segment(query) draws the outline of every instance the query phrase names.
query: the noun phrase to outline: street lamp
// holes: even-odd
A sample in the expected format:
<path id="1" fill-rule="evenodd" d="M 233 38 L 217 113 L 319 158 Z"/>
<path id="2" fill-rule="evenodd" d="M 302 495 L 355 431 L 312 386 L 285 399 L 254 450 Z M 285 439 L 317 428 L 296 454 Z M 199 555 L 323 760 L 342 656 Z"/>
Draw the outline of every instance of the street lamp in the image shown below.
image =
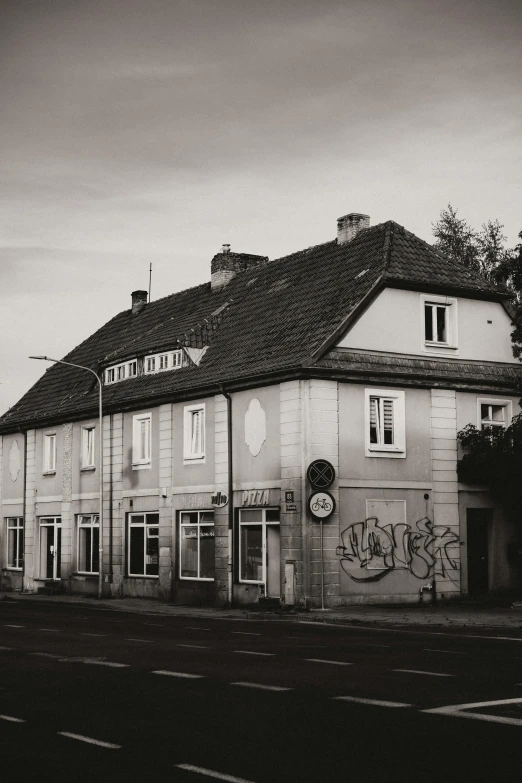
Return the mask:
<path id="1" fill-rule="evenodd" d="M 98 383 L 99 395 L 99 560 L 98 583 L 98 599 L 102 598 L 103 592 L 103 442 L 102 438 L 103 434 L 102 383 L 100 378 L 96 372 L 91 368 L 62 360 L 58 360 L 45 356 L 30 356 L 29 359 L 43 360 L 55 363 L 63 364 L 85 370 L 94 375 Z"/>

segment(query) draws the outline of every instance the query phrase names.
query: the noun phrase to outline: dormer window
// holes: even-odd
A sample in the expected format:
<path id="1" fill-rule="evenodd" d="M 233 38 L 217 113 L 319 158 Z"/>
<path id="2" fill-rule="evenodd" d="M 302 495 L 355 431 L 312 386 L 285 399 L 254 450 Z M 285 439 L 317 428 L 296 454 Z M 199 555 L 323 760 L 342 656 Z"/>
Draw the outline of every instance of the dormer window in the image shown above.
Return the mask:
<path id="1" fill-rule="evenodd" d="M 146 371 L 147 373 L 151 373 L 155 372 L 156 366 L 156 357 L 152 356 L 154 357 L 147 357 L 146 360 Z"/>
<path id="2" fill-rule="evenodd" d="M 135 377 L 137 374 L 137 360 L 133 358 L 133 360 L 116 365 L 105 370 L 105 383 L 110 384 L 124 380 L 130 377 Z"/>
<path id="3" fill-rule="evenodd" d="M 457 349 L 457 299 L 441 296 L 435 296 L 421 295 L 423 339 L 423 350 L 429 352 L 449 351 Z"/>
<path id="4" fill-rule="evenodd" d="M 183 353 L 181 349 L 148 356 L 145 357 L 145 373 L 149 374 L 180 368 L 182 365 Z"/>

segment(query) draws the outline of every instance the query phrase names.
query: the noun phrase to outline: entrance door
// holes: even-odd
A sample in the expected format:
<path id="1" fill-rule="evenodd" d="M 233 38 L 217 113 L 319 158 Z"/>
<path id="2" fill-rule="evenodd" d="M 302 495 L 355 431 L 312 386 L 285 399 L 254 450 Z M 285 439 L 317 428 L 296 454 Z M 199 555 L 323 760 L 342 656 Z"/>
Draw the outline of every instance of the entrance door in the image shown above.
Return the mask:
<path id="1" fill-rule="evenodd" d="M 261 588 L 261 594 L 266 597 L 279 599 L 281 595 L 280 525 L 279 518 L 279 510 L 273 509 L 253 508 L 255 509 L 240 509 L 239 542 L 239 579 L 240 583 L 258 584 Z"/>
<path id="2" fill-rule="evenodd" d="M 488 564 L 489 557 L 488 546 L 488 532 L 493 520 L 493 509 L 467 509 L 467 551 L 468 573 L 468 592 L 470 596 L 483 594 L 488 592 L 489 583 Z"/>
<path id="3" fill-rule="evenodd" d="M 40 518 L 40 578 L 56 580 L 61 578 L 61 541 L 62 537 L 61 518 L 59 517 Z"/>
<path id="4" fill-rule="evenodd" d="M 281 576 L 280 553 L 280 527 L 278 523 L 277 525 L 266 525 L 266 593 L 268 598 L 280 598 L 281 592 Z"/>

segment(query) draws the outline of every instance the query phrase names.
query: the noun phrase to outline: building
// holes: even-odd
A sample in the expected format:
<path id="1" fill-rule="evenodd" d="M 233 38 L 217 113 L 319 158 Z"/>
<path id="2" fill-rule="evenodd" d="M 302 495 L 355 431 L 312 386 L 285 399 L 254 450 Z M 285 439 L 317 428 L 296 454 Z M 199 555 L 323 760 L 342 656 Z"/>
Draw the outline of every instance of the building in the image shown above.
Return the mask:
<path id="1" fill-rule="evenodd" d="M 505 427 L 519 410 L 517 391 L 522 369 L 511 354 L 511 324 L 505 295 L 392 221 L 370 227 L 367 215 L 351 214 L 339 219 L 336 239 L 277 260 L 231 251 L 227 245 L 212 259 L 211 282 L 149 303 L 145 291 L 133 292 L 131 309 L 119 314 L 70 353 L 64 361 L 93 369 L 103 380 L 103 433 L 97 417 L 97 383 L 89 371 L 54 363 L 28 393 L 0 419 L 2 525 L 0 546 L 1 588 L 31 591 L 58 589 L 96 595 L 99 569 L 99 437 L 103 439 L 103 526 L 101 587 L 105 595 L 153 597 L 182 604 L 250 604 L 261 600 L 311 606 L 419 600 L 424 593 L 444 599 L 481 591 L 514 589 L 521 584 L 519 567 L 509 559 L 510 547 L 520 544 L 520 533 L 483 488 L 461 485 L 457 479 L 458 431 L 467 424 Z M 333 484 L 314 501 L 318 514 L 334 511 L 321 522 L 309 507 L 309 465 L 318 458 L 334 466 Z"/>

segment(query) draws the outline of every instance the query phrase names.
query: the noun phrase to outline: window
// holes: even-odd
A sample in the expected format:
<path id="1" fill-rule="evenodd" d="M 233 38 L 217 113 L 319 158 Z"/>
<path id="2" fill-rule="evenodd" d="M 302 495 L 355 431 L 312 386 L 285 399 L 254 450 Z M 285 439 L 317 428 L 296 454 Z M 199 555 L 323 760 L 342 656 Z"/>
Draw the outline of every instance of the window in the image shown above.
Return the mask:
<path id="1" fill-rule="evenodd" d="M 108 368 L 106 371 L 105 378 L 106 384 L 114 383 L 116 379 L 115 372 L 115 368 Z"/>
<path id="2" fill-rule="evenodd" d="M 271 577 L 271 570 L 275 567 L 278 573 L 280 566 L 279 549 L 279 511 L 275 509 L 240 509 L 239 534 L 239 576 L 240 582 L 261 584 L 266 586 Z"/>
<path id="3" fill-rule="evenodd" d="M 82 427 L 81 436 L 82 441 L 81 446 L 82 452 L 81 465 L 82 469 L 89 469 L 95 467 L 95 426 L 90 426 L 88 427 Z"/>
<path id="4" fill-rule="evenodd" d="M 159 370 L 164 370 L 168 369 L 169 363 L 169 358 L 168 354 L 163 354 L 158 357 L 159 361 Z"/>
<path id="5" fill-rule="evenodd" d="M 22 517 L 12 517 L 6 519 L 7 529 L 7 568 L 11 569 L 22 570 L 23 566 L 24 550 L 24 522 Z"/>
<path id="6" fill-rule="evenodd" d="M 99 570 L 99 518 L 97 514 L 81 515 L 77 516 L 78 526 L 78 553 L 77 551 L 78 572 L 97 574 Z"/>
<path id="7" fill-rule="evenodd" d="M 433 351 L 439 349 L 456 349 L 457 345 L 457 300 L 448 297 L 436 296 L 430 296 L 421 296 L 421 303 L 423 311 L 423 327 L 424 349 Z"/>
<path id="8" fill-rule="evenodd" d="M 105 370 L 105 383 L 108 384 L 118 382 L 137 375 L 137 360 L 133 358 L 133 360 L 116 365 Z"/>
<path id="9" fill-rule="evenodd" d="M 404 391 L 369 389 L 365 389 L 365 438 L 366 456 L 386 456 L 405 457 L 405 396 Z"/>
<path id="10" fill-rule="evenodd" d="M 483 430 L 488 429 L 492 430 L 501 427 L 505 428 L 511 423 L 512 413 L 512 403 L 508 400 L 483 398 L 477 398 L 478 418 L 478 427 Z"/>
<path id="11" fill-rule="evenodd" d="M 172 353 L 172 367 L 174 368 L 178 368 L 182 366 L 182 352 L 181 350 L 177 350 Z"/>
<path id="12" fill-rule="evenodd" d="M 130 513 L 129 518 L 128 555 L 128 576 L 136 576 L 157 577 L 159 573 L 159 513 Z"/>
<path id="13" fill-rule="evenodd" d="M 132 360 L 134 361 L 129 362 L 127 366 L 128 373 L 128 377 L 133 377 L 137 375 L 137 360 Z"/>
<path id="14" fill-rule="evenodd" d="M 151 460 L 151 413 L 135 415 L 133 419 L 133 467 L 150 466 Z"/>
<path id="15" fill-rule="evenodd" d="M 146 373 L 151 373 L 155 372 L 156 366 L 156 357 L 147 357 L 146 362 Z"/>
<path id="16" fill-rule="evenodd" d="M 195 580 L 213 580 L 215 575 L 215 550 L 214 527 L 214 513 L 209 511 L 180 512 L 180 578 Z"/>
<path id="17" fill-rule="evenodd" d="M 189 461 L 198 460 L 203 461 L 205 457 L 205 404 L 186 406 L 184 409 L 184 460 Z"/>
<path id="18" fill-rule="evenodd" d="M 145 358 L 145 371 L 147 374 L 179 368 L 182 366 L 182 350 L 178 349 L 177 351 L 170 352 L 147 356 Z"/>
<path id="19" fill-rule="evenodd" d="M 56 434 L 45 434 L 43 444 L 43 473 L 52 473 L 56 472 Z"/>

